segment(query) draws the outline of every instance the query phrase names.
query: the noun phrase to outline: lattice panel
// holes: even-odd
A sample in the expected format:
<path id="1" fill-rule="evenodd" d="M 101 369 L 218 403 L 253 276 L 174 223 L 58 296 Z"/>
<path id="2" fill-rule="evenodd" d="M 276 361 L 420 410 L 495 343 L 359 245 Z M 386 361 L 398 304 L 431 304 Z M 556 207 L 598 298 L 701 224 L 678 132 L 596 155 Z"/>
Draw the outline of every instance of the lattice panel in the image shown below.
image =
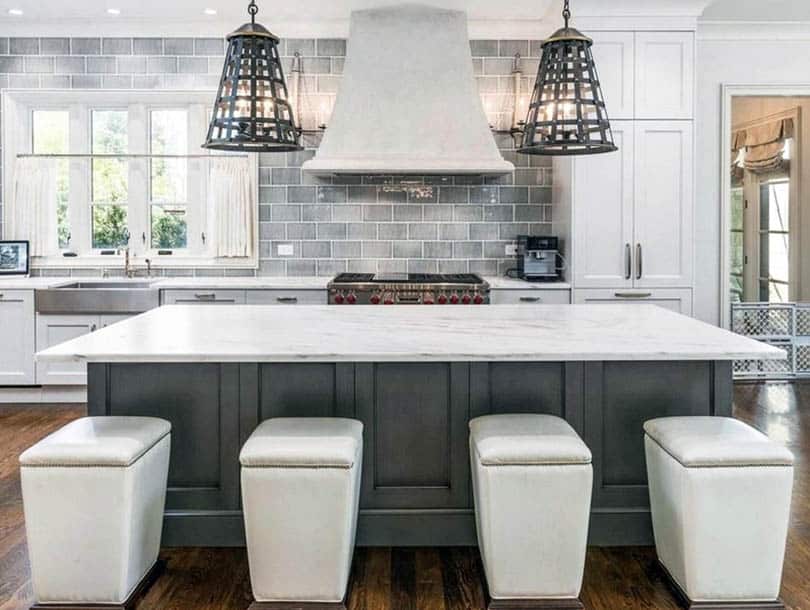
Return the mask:
<path id="1" fill-rule="evenodd" d="M 795 314 L 795 334 L 798 336 L 810 336 L 810 306 L 806 305 L 798 305 L 797 303 Z"/>
<path id="2" fill-rule="evenodd" d="M 810 375 L 810 344 L 801 344 L 796 346 L 796 373 L 800 375 Z"/>
<path id="3" fill-rule="evenodd" d="M 775 342 L 770 344 L 786 351 L 787 358 L 783 360 L 740 360 L 734 361 L 733 368 L 734 375 L 739 378 L 779 378 L 794 376 L 793 346 L 790 342 Z"/>
<path id="4" fill-rule="evenodd" d="M 735 306 L 732 319 L 732 330 L 736 333 L 752 337 L 776 339 L 790 339 L 793 335 L 793 327 L 794 309 L 793 305 L 745 304 Z"/>

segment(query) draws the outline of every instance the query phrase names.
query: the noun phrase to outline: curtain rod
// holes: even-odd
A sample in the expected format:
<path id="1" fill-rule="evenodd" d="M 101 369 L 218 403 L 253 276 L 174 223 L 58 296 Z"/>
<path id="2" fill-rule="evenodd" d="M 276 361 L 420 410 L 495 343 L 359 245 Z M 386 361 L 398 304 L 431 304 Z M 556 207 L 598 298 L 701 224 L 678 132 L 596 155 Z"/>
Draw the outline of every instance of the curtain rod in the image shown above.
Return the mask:
<path id="1" fill-rule="evenodd" d="M 209 159 L 212 158 L 247 158 L 250 156 L 246 154 L 189 154 L 185 155 L 171 154 L 112 154 L 100 153 L 96 154 L 90 153 L 45 153 L 41 154 L 27 153 L 19 153 L 16 158 L 105 158 L 116 159 L 139 158 L 159 158 L 178 159 L 201 158 Z"/>

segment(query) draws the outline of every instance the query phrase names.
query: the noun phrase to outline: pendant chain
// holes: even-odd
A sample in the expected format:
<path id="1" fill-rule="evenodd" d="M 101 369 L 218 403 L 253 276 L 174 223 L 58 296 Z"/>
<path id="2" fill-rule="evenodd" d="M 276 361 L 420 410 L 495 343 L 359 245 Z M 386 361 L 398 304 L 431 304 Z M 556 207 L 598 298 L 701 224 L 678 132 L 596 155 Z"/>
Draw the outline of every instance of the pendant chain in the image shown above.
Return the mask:
<path id="1" fill-rule="evenodd" d="M 565 28 L 567 29 L 569 25 L 569 20 L 571 16 L 571 14 L 569 6 L 569 0 L 565 0 L 564 4 L 564 8 L 562 14 L 563 17 L 565 22 Z"/>

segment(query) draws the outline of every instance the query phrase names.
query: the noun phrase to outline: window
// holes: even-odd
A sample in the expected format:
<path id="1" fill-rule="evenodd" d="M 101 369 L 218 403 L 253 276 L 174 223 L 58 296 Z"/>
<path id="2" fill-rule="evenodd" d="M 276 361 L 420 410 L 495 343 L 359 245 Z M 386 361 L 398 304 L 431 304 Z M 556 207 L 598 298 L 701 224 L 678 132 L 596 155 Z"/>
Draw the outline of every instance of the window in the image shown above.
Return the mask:
<path id="1" fill-rule="evenodd" d="M 64 154 L 69 152 L 69 115 L 68 111 L 49 110 L 33 111 L 32 119 L 33 131 L 32 153 L 40 154 Z M 68 248 L 71 239 L 70 222 L 68 214 L 69 178 L 69 159 L 57 159 L 57 166 L 58 178 L 57 187 L 58 209 L 58 236 L 60 248 Z"/>
<path id="2" fill-rule="evenodd" d="M 126 246 L 130 237 L 128 226 L 128 182 L 129 168 L 127 158 L 100 157 L 91 159 L 91 194 L 92 248 L 97 249 L 114 249 Z M 124 110 L 91 110 L 92 150 L 93 154 L 107 155 L 124 154 L 128 153 L 128 112 Z"/>
<path id="3" fill-rule="evenodd" d="M 207 151 L 199 149 L 208 124 L 211 100 L 208 93 L 80 91 L 58 91 L 45 96 L 34 90 L 3 92 L 6 111 L 2 117 L 7 143 L 3 146 L 4 167 L 12 167 L 15 156 L 22 153 L 79 155 L 58 159 L 58 253 L 34 261 L 34 265 L 110 266 L 107 257 L 128 246 L 132 257 L 151 258 L 157 266 L 194 266 L 211 265 L 255 267 L 256 257 L 216 258 L 214 245 L 208 237 L 208 179 L 211 163 L 206 159 Z M 13 176 L 4 176 L 5 200 L 12 201 Z"/>
<path id="4" fill-rule="evenodd" d="M 759 233 L 760 245 L 759 300 L 765 302 L 789 302 L 789 205 L 790 183 L 788 179 L 777 179 L 760 183 L 760 228 Z"/>

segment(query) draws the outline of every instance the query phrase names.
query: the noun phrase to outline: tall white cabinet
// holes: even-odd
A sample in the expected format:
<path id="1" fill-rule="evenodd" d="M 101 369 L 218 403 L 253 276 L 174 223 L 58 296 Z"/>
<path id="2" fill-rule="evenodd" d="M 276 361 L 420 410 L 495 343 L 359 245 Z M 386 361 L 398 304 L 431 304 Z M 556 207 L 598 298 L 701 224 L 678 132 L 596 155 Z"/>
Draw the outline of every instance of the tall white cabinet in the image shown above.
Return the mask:
<path id="1" fill-rule="evenodd" d="M 575 303 L 649 302 L 691 315 L 694 278 L 694 32 L 593 32 L 595 57 L 618 151 L 600 155 L 554 159 L 556 193 L 555 223 L 569 256 Z"/>

